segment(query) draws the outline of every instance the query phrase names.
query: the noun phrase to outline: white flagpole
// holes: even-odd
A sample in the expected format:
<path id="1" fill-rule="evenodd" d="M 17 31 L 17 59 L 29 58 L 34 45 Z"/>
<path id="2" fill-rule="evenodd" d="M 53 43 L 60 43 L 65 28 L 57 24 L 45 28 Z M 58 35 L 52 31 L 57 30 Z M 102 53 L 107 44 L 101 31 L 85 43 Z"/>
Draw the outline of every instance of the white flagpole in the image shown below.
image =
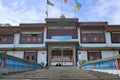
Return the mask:
<path id="1" fill-rule="evenodd" d="M 46 13 L 46 18 L 48 18 L 48 4 L 46 4 L 46 10 L 45 15 Z M 47 2 L 46 1 L 46 3 L 47 3 Z"/>
<path id="2" fill-rule="evenodd" d="M 62 8 L 61 11 L 62 9 L 61 14 L 62 16 L 63 12 L 63 5 L 64 1 L 62 1 Z"/>
<path id="3" fill-rule="evenodd" d="M 75 3 L 74 3 L 75 15 L 75 19 L 77 14 L 76 12 L 76 8 Z"/>

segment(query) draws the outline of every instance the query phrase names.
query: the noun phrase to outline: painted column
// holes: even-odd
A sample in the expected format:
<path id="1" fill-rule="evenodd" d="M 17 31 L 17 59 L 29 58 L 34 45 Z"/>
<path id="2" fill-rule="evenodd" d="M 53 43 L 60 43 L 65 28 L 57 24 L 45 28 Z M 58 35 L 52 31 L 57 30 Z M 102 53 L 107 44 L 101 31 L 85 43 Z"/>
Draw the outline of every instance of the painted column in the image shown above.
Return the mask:
<path id="1" fill-rule="evenodd" d="M 119 70 L 120 68 L 119 64 L 120 66 L 119 62 L 119 59 L 114 60 L 117 62 L 115 62 L 116 64 L 116 69 Z"/>
<path id="2" fill-rule="evenodd" d="M 51 64 L 51 54 L 52 50 L 50 46 L 48 46 L 48 66 L 52 65 Z"/>
<path id="3" fill-rule="evenodd" d="M 73 51 L 73 60 L 74 60 L 73 64 L 75 67 L 77 63 L 76 62 L 76 48 L 74 46 Z"/>
<path id="4" fill-rule="evenodd" d="M 4 68 L 5 68 L 6 64 L 6 58 L 4 57 L 2 57 L 2 63 L 1 67 Z"/>

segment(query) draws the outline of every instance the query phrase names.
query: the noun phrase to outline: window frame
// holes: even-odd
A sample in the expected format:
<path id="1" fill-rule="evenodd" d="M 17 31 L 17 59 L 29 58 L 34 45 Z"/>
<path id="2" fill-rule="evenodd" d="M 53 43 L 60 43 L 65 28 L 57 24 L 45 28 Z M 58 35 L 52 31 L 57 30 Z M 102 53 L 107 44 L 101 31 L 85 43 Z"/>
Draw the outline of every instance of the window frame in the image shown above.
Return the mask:
<path id="1" fill-rule="evenodd" d="M 95 44 L 100 43 L 101 44 L 106 43 L 106 39 L 105 34 L 104 32 L 98 32 L 100 33 L 94 32 L 93 33 L 91 32 L 86 33 L 82 32 L 80 33 L 81 35 L 80 34 L 81 39 L 81 43 L 87 44 L 90 43 L 90 44 L 94 43 Z M 102 41 L 103 40 L 97 41 L 92 41 L 90 37 L 89 39 L 91 40 L 84 42 L 83 39 L 85 38 L 87 40 L 85 37 L 82 37 L 82 34 L 91 34 L 89 35 L 96 34 L 94 35 L 98 34 L 102 34 L 104 36 L 99 39 L 105 39 Z M 96 38 L 95 36 L 94 38 Z"/>

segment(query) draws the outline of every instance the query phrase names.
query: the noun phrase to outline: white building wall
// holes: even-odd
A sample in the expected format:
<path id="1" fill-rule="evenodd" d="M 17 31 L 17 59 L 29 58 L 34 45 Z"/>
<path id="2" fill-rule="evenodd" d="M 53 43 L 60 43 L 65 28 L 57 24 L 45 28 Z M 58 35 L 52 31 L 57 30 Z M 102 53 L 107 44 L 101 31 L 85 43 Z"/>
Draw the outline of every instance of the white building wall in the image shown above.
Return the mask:
<path id="1" fill-rule="evenodd" d="M 14 44 L 0 44 L 0 48 L 13 48 L 14 46 Z"/>
<path id="2" fill-rule="evenodd" d="M 24 51 L 7 51 L 7 54 L 13 56 L 20 58 L 22 58 L 23 60 L 24 56 Z"/>
<path id="3" fill-rule="evenodd" d="M 46 61 L 47 57 L 47 55 L 46 51 L 38 51 L 37 58 L 37 63 L 41 63 L 42 62 L 46 63 L 47 59 Z"/>
<path id="4" fill-rule="evenodd" d="M 44 44 L 45 46 L 45 42 L 47 37 L 47 28 L 44 28 Z"/>
<path id="5" fill-rule="evenodd" d="M 87 51 L 78 51 L 78 60 L 88 60 L 87 55 Z"/>
<path id="6" fill-rule="evenodd" d="M 90 43 L 84 44 L 82 42 L 81 47 L 106 47 L 108 45 L 105 43 L 101 44 L 97 43 L 89 44 Z"/>
<path id="7" fill-rule="evenodd" d="M 19 44 L 20 34 L 16 33 L 18 34 L 14 34 L 14 45 L 16 48 Z"/>
<path id="8" fill-rule="evenodd" d="M 120 43 L 113 43 L 112 42 L 111 47 L 120 47 Z"/>
<path id="9" fill-rule="evenodd" d="M 111 36 L 110 32 L 105 32 L 106 45 L 106 47 L 111 47 Z"/>
<path id="10" fill-rule="evenodd" d="M 103 59 L 109 57 L 111 57 L 119 54 L 119 51 L 101 51 L 102 60 Z"/>
<path id="11" fill-rule="evenodd" d="M 80 29 L 81 28 L 77 28 L 78 32 L 78 36 L 79 44 L 81 44 L 81 37 L 80 34 L 81 36 Z"/>

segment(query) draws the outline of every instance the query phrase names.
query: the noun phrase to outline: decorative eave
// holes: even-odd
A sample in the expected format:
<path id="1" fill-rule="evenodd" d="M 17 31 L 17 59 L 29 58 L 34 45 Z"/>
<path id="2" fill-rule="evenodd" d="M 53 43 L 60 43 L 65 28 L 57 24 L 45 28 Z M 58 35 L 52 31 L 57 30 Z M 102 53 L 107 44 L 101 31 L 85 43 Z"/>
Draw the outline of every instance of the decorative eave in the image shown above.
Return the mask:
<path id="1" fill-rule="evenodd" d="M 0 33 L 1 35 L 6 34 L 10 34 L 19 33 L 20 32 L 20 28 L 17 26 L 9 26 L 5 27 L 0 27 Z"/>
<path id="2" fill-rule="evenodd" d="M 79 47 L 78 50 L 85 51 L 102 51 L 100 50 L 105 51 L 109 51 L 107 50 L 112 51 L 120 50 L 120 47 Z"/>
<path id="3" fill-rule="evenodd" d="M 79 42 L 46 42 L 46 45 L 59 46 L 69 46 L 73 45 L 78 46 L 79 44 Z"/>
<path id="4" fill-rule="evenodd" d="M 44 31 L 44 29 L 46 26 L 46 24 L 44 23 L 26 23 L 28 24 L 24 23 L 22 23 L 20 24 L 21 32 L 28 31 L 26 32 L 34 31 L 35 32 Z"/>
<path id="5" fill-rule="evenodd" d="M 107 29 L 108 25 L 108 23 L 106 22 L 80 22 L 79 24 L 80 30 L 103 30 Z"/>
<path id="6" fill-rule="evenodd" d="M 107 29 L 106 30 L 106 31 L 111 32 L 119 32 L 120 30 L 120 25 L 109 25 Z"/>
<path id="7" fill-rule="evenodd" d="M 42 48 L 35 47 L 37 48 L 0 48 L 0 51 L 46 51 L 47 48 L 45 47 L 40 47 Z"/>
<path id="8" fill-rule="evenodd" d="M 76 26 L 78 23 L 78 18 L 63 18 L 65 19 L 61 18 L 47 18 L 45 19 L 48 26 Z"/>

